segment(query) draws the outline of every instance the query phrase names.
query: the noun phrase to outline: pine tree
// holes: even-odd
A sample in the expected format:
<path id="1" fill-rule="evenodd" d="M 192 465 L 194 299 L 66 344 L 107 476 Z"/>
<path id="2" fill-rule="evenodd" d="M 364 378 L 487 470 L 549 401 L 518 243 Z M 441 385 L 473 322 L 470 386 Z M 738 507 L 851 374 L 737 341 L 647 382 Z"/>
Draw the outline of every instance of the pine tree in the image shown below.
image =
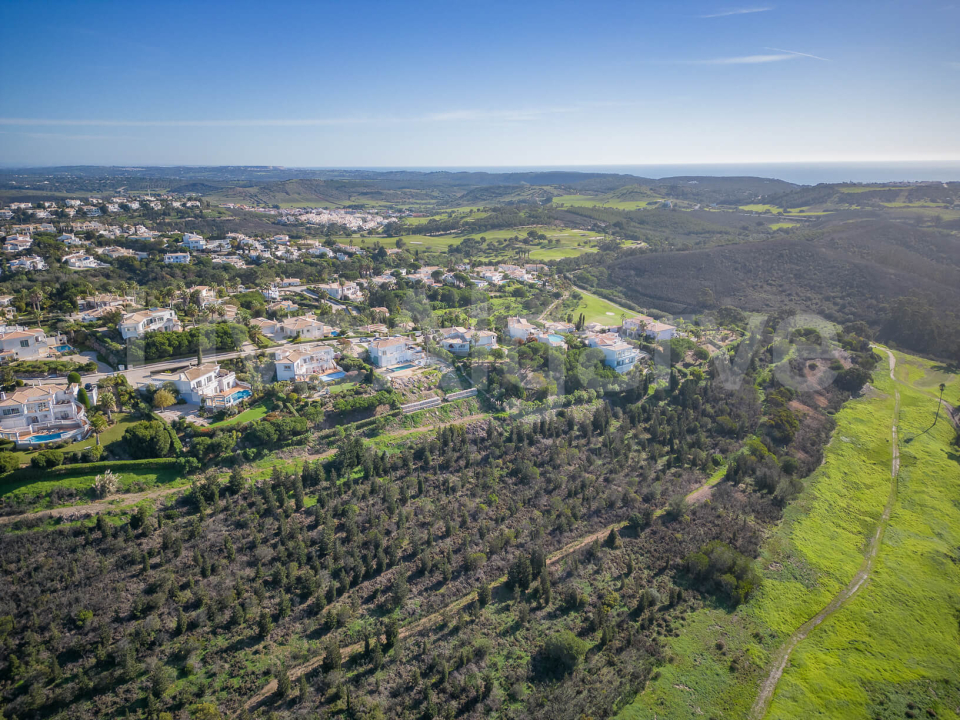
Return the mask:
<path id="1" fill-rule="evenodd" d="M 551 584 L 548 569 L 544 567 L 540 576 L 540 595 L 543 606 L 546 607 L 551 604 L 552 596 Z"/>
<path id="2" fill-rule="evenodd" d="M 291 687 L 291 683 L 285 662 L 281 663 L 277 675 L 277 694 L 281 699 L 285 699 L 289 695 Z"/>

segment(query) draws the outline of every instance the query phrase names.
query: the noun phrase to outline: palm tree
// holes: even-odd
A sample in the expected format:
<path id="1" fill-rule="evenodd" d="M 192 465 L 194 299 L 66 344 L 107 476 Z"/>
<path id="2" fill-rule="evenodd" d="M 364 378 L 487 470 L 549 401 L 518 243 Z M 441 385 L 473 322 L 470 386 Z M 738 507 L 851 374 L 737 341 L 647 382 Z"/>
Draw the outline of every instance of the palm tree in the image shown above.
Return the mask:
<path id="1" fill-rule="evenodd" d="M 116 403 L 112 388 L 106 388 L 104 392 L 99 395 L 98 402 L 98 408 L 107 413 L 108 420 L 112 421 L 112 413 L 116 408 Z"/>
<path id="2" fill-rule="evenodd" d="M 98 413 L 89 418 L 93 431 L 96 436 L 96 444 L 100 446 L 100 434 L 108 427 L 108 420 L 101 414 Z"/>

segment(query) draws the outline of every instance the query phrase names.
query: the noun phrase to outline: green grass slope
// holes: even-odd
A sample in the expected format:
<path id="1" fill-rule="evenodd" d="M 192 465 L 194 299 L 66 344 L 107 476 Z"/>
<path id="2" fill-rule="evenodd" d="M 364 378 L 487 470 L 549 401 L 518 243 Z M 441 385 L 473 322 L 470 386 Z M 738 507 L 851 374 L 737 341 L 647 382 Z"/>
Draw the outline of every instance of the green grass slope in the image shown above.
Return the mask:
<path id="1" fill-rule="evenodd" d="M 939 717 L 960 717 L 960 650 L 956 590 L 960 581 L 960 465 L 950 442 L 954 433 L 943 417 L 934 431 L 910 443 L 902 442 L 899 494 L 871 576 L 857 595 L 834 613 L 797 646 L 775 692 L 767 718 L 885 718 L 917 716 L 929 707 Z M 765 579 L 761 592 L 734 612 L 711 607 L 692 614 L 678 637 L 666 640 L 671 661 L 639 697 L 619 715 L 623 718 L 747 718 L 771 657 L 793 631 L 824 607 L 849 581 L 861 565 L 867 538 L 874 532 L 890 490 L 891 426 L 894 410 L 894 385 L 884 362 L 874 374 L 874 388 L 845 406 L 837 416 L 837 427 L 821 468 L 810 477 L 803 492 L 765 544 L 759 562 Z M 934 419 L 936 383 L 949 379 L 948 398 L 960 394 L 960 380 L 919 359 L 898 354 L 898 376 L 911 386 L 897 385 L 901 395 L 901 441 L 913 436 Z"/>

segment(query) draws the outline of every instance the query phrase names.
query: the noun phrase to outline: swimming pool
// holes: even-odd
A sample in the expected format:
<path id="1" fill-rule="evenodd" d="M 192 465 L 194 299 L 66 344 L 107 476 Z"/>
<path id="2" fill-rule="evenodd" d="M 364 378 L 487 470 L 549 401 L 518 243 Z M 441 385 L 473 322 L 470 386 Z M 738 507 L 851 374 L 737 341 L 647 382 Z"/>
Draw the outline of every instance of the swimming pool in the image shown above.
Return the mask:
<path id="1" fill-rule="evenodd" d="M 235 402 L 250 397 L 252 394 L 251 390 L 244 389 L 236 392 L 231 395 L 230 399 Z"/>
<path id="2" fill-rule="evenodd" d="M 555 343 L 559 343 L 564 342 L 564 340 L 562 336 L 555 334 L 548 334 L 548 337 L 551 342 Z"/>
<path id="3" fill-rule="evenodd" d="M 415 364 L 409 363 L 404 365 L 389 369 L 391 373 L 395 373 L 415 367 Z"/>
<path id="4" fill-rule="evenodd" d="M 331 373 L 321 376 L 320 379 L 323 382 L 331 382 L 345 377 L 346 373 L 342 371 Z"/>
<path id="5" fill-rule="evenodd" d="M 72 347 L 68 345 L 61 345 L 55 347 L 55 350 L 62 353 L 74 351 Z"/>
<path id="6" fill-rule="evenodd" d="M 47 442 L 58 440 L 62 437 L 68 433 L 65 432 L 59 432 L 46 435 L 36 435 L 32 437 L 30 441 L 34 443 L 38 443 Z"/>

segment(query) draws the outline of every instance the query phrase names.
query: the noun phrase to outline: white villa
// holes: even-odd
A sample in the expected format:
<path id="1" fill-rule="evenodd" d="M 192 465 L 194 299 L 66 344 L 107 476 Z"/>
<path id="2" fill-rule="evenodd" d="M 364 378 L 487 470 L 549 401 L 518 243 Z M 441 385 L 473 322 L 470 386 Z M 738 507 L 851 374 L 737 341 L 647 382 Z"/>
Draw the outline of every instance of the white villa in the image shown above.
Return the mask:
<path id="1" fill-rule="evenodd" d="M 75 383 L 66 388 L 50 385 L 25 386 L 9 392 L 0 392 L 0 437 L 14 441 L 18 447 L 28 447 L 69 440 L 74 441 L 82 439 L 89 433 L 91 426 L 86 416 L 86 410 L 77 398 L 80 387 Z"/>
<path id="2" fill-rule="evenodd" d="M 507 333 L 510 338 L 514 340 L 525 340 L 530 336 L 537 332 L 538 328 L 529 322 L 517 316 L 508 318 L 507 323 Z"/>
<path id="3" fill-rule="evenodd" d="M 283 320 L 279 325 L 280 333 L 283 338 L 293 338 L 299 335 L 300 338 L 308 340 L 317 339 L 322 339 L 330 334 L 331 328 L 323 323 L 310 316 L 294 317 Z"/>
<path id="4" fill-rule="evenodd" d="M 173 253 L 166 253 L 164 256 L 164 264 L 189 264 L 191 257 L 189 252 L 177 252 Z"/>
<path id="5" fill-rule="evenodd" d="M 159 373 L 151 377 L 151 382 L 157 385 L 172 381 L 180 396 L 192 404 L 204 404 L 215 408 L 230 407 L 251 395 L 250 386 L 237 380 L 234 371 L 222 370 L 218 363 L 212 362 L 189 368 L 180 372 L 167 374 Z"/>
<path id="6" fill-rule="evenodd" d="M 86 253 L 78 252 L 63 257 L 62 262 L 72 269 L 86 269 L 103 267 L 106 265 L 99 261 L 94 257 Z"/>
<path id="7" fill-rule="evenodd" d="M 625 335 L 629 337 L 637 337 L 644 335 L 655 340 L 668 340 L 676 335 L 676 330 L 675 326 L 660 322 L 649 316 L 640 315 L 633 318 L 628 318 L 623 321 L 621 331 Z"/>
<path id="8" fill-rule="evenodd" d="M 324 378 L 339 373 L 339 377 L 343 377 L 343 370 L 335 363 L 335 351 L 333 347 L 320 345 L 311 347 L 282 348 L 274 351 L 274 356 L 278 381 L 306 381 L 312 376 L 320 376 L 321 380 L 332 380 L 336 377 Z"/>
<path id="9" fill-rule="evenodd" d="M 12 273 L 18 270 L 34 271 L 37 270 L 46 270 L 48 267 L 45 261 L 38 255 L 20 257 L 10 261 L 7 265 Z"/>
<path id="10" fill-rule="evenodd" d="M 152 309 L 132 313 L 124 315 L 119 325 L 119 331 L 124 339 L 141 337 L 147 332 L 160 330 L 178 332 L 182 327 L 174 310 L 163 308 L 150 308 Z"/>
<path id="11" fill-rule="evenodd" d="M 606 333 L 595 335 L 590 335 L 585 338 L 586 344 L 590 347 L 600 349 L 604 354 L 604 361 L 607 366 L 622 374 L 630 371 L 636 364 L 640 358 L 640 353 L 637 349 L 625 342 L 617 335 L 613 333 Z"/>
<path id="12" fill-rule="evenodd" d="M 442 337 L 440 344 L 442 348 L 458 356 L 465 356 L 474 348 L 483 348 L 489 350 L 498 347 L 496 333 L 491 331 L 480 331 L 456 326 L 451 328 L 439 330 Z"/>
<path id="13" fill-rule="evenodd" d="M 131 305 L 135 304 L 135 299 L 130 296 L 126 296 L 122 297 L 114 294 L 97 294 L 99 295 L 89 296 L 78 298 L 78 306 L 81 311 L 103 308 L 119 308 L 127 305 Z"/>
<path id="14" fill-rule="evenodd" d="M 0 360 L 34 359 L 46 357 L 57 352 L 56 348 L 66 346 L 66 339 L 60 335 L 48 338 L 41 328 L 25 329 L 20 326 L 5 326 L 0 329 Z"/>
<path id="15" fill-rule="evenodd" d="M 19 252 L 27 249 L 32 246 L 32 239 L 28 236 L 12 235 L 6 237 L 4 241 L 3 250 L 6 252 Z"/>
<path id="16" fill-rule="evenodd" d="M 369 350 L 371 361 L 374 365 L 380 368 L 387 368 L 401 364 L 422 364 L 424 358 L 422 349 L 404 337 L 395 337 L 376 340 L 370 343 Z"/>
<path id="17" fill-rule="evenodd" d="M 336 300 L 345 299 L 355 301 L 362 300 L 363 296 L 358 285 L 355 282 L 347 281 L 342 286 L 338 283 L 325 283 L 317 285 L 317 288 Z"/>
<path id="18" fill-rule="evenodd" d="M 182 245 L 185 249 L 197 251 L 206 249 L 207 243 L 206 241 L 202 236 L 188 232 L 183 235 Z"/>

